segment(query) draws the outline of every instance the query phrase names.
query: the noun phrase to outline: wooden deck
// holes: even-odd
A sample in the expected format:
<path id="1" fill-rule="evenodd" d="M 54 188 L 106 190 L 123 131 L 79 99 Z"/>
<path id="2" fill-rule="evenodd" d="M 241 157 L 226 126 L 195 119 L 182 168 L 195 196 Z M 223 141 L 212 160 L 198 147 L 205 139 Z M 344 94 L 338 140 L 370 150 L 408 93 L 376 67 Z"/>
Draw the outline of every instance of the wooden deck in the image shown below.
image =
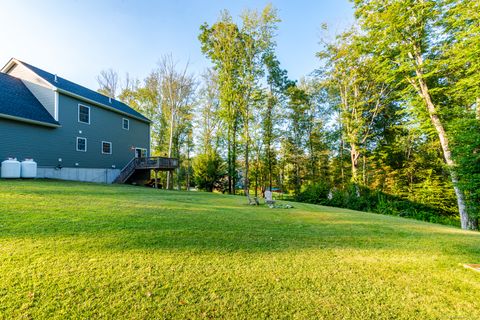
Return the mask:
<path id="1" fill-rule="evenodd" d="M 179 162 L 177 158 L 157 157 L 145 157 L 143 158 L 133 158 L 122 170 L 119 175 L 115 180 L 114 183 L 126 183 L 130 177 L 135 174 L 135 172 L 144 172 L 152 170 L 157 171 L 170 171 L 174 170 L 179 167 Z"/>
<path id="2" fill-rule="evenodd" d="M 176 169 L 178 166 L 178 159 L 174 158 L 158 157 L 150 157 L 146 158 L 137 158 L 136 170 L 137 169 L 147 169 L 158 170 L 160 171 L 165 170 L 167 171 Z"/>

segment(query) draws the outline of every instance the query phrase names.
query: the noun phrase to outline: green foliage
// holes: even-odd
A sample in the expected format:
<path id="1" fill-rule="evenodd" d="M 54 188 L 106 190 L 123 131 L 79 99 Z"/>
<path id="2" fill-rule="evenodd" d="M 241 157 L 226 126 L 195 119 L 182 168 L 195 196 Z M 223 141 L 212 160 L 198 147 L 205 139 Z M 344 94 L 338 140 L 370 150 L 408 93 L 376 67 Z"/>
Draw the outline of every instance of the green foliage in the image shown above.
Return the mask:
<path id="1" fill-rule="evenodd" d="M 389 1 L 387 5 L 383 0 L 354 0 L 356 18 L 368 44 L 367 47 L 372 55 L 384 62 L 384 71 L 390 82 L 402 84 L 405 101 L 414 108 L 412 113 L 422 122 L 426 120 L 430 123 L 440 143 L 443 157 L 447 166 L 452 186 L 455 191 L 462 229 L 474 229 L 478 228 L 474 218 L 469 213 L 465 201 L 465 192 L 458 180 L 459 167 L 452 155 L 451 142 L 456 138 L 449 128 L 452 120 L 463 114 L 462 110 L 471 106 L 479 94 L 478 85 L 478 76 L 480 56 L 479 44 L 480 36 L 478 24 L 479 1 L 445 0 L 426 0 L 422 1 L 402 0 Z M 468 179 L 464 174 L 463 179 Z"/>
<path id="2" fill-rule="evenodd" d="M 212 64 L 201 80 L 203 84 L 197 92 L 194 81 L 186 81 L 194 92 L 188 102 L 177 108 L 166 93 L 179 89 L 182 78 L 180 72 L 173 72 L 173 81 L 165 82 L 165 72 L 157 68 L 142 82 L 130 82 L 119 97 L 152 119 L 152 150 L 159 155 L 171 154 L 180 158 L 182 167 L 177 173 L 178 183 L 188 180 L 191 172 L 190 155 L 196 142 L 196 183 L 202 190 L 223 189 L 222 167 L 215 165 L 225 159 L 228 191 L 235 194 L 235 187 L 244 186 L 244 191 L 277 188 L 301 201 L 326 204 L 393 215 L 404 215 L 430 221 L 449 219 L 456 214 L 456 195 L 461 204 L 463 192 L 471 217 L 478 216 L 480 202 L 477 153 L 479 146 L 478 125 L 473 119 L 480 116 L 480 2 L 460 0 L 353 0 L 357 25 L 328 42 L 322 41 L 318 56 L 321 60 L 314 77 L 291 81 L 276 55 L 275 35 L 280 21 L 277 11 L 269 4 L 261 10 L 245 10 L 237 19 L 224 10 L 216 22 L 200 26 L 199 39 L 202 51 Z M 198 103 L 195 114 L 192 109 Z"/>
<path id="3" fill-rule="evenodd" d="M 297 201 L 302 202 L 316 204 L 326 205 L 328 204 L 331 187 L 328 183 L 317 183 L 311 184 L 306 186 L 294 199 Z"/>
<path id="4" fill-rule="evenodd" d="M 194 178 L 196 185 L 199 189 L 204 190 L 211 192 L 215 189 L 223 190 L 223 186 L 221 184 L 222 178 L 226 175 L 225 169 L 225 165 L 223 160 L 218 153 L 211 151 L 205 154 L 200 154 L 195 157 L 193 163 L 193 168 Z"/>
<path id="5" fill-rule="evenodd" d="M 371 53 L 369 49 L 365 47 L 368 40 L 356 28 L 339 35 L 333 43 L 324 43 L 324 48 L 316 55 L 324 61 L 324 66 L 318 70 L 320 85 L 327 95 L 333 95 L 330 99 L 331 106 L 338 114 L 338 124 L 341 129 L 342 141 L 348 145 L 351 161 L 351 182 L 356 183 L 361 182 L 358 174 L 360 157 L 367 152 L 369 144 L 373 144 L 382 138 L 381 134 L 384 128 L 395 120 L 396 106 L 393 102 L 396 95 L 393 89 L 397 84 L 392 82 L 385 72 L 386 64 L 385 60 Z"/>
<path id="6" fill-rule="evenodd" d="M 261 81 L 264 77 L 266 68 L 274 64 L 273 49 L 275 45 L 273 39 L 279 20 L 277 16 L 277 12 L 271 5 L 267 5 L 261 12 L 254 10 L 245 10 L 241 16 L 241 25 L 237 25 L 233 20 L 228 11 L 224 11 L 218 21 L 211 26 L 206 23 L 201 26 L 199 38 L 202 51 L 211 61 L 218 76 L 220 109 L 219 115 L 222 119 L 225 126 L 227 145 L 227 161 L 230 193 L 235 193 L 238 142 L 243 143 L 244 156 L 243 161 L 244 183 L 245 191 L 249 191 L 251 132 L 250 125 L 253 118 L 257 101 L 261 91 Z M 244 134 L 240 134 L 242 128 Z"/>
<path id="7" fill-rule="evenodd" d="M 333 189 L 329 184 L 322 183 L 308 185 L 295 199 L 296 201 L 350 209 L 355 210 L 391 215 L 415 219 L 430 222 L 456 226 L 459 226 L 459 221 L 454 211 L 447 207 L 443 208 L 436 203 L 430 203 L 426 202 L 422 203 L 412 201 L 408 199 L 397 196 L 387 194 L 378 190 L 372 190 L 368 188 L 352 184 L 349 184 L 345 190 Z"/>
<path id="8" fill-rule="evenodd" d="M 289 169 L 287 173 L 289 178 L 288 181 L 295 195 L 299 194 L 302 186 L 304 173 L 307 164 L 305 150 L 307 146 L 308 133 L 310 117 L 309 116 L 309 111 L 311 107 L 311 99 L 305 88 L 298 85 L 287 88 L 289 114 L 288 112 L 289 127 L 284 142 L 285 155 L 286 161 L 292 166 L 286 167 Z"/>
<path id="9" fill-rule="evenodd" d="M 457 121 L 455 126 L 457 131 L 455 140 L 454 141 L 454 155 L 457 160 L 458 166 L 458 172 L 460 180 L 460 184 L 465 192 L 466 200 L 472 216 L 480 219 L 480 120 L 474 119 L 470 119 L 468 120 L 462 119 L 462 121 Z"/>

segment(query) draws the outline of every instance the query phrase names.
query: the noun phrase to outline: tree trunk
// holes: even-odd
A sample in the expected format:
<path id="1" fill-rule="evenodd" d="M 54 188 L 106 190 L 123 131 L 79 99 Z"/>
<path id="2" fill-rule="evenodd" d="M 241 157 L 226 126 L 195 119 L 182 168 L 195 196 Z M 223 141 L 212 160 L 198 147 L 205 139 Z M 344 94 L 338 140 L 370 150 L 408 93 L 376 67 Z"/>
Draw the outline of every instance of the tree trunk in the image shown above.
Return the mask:
<path id="1" fill-rule="evenodd" d="M 272 154 L 270 146 L 269 147 L 269 165 L 268 163 L 269 171 L 269 191 L 272 191 L 272 184 L 273 186 L 272 179 Z"/>
<path id="2" fill-rule="evenodd" d="M 228 177 L 228 193 L 231 194 L 232 194 L 232 169 L 231 161 L 232 157 L 231 146 L 231 131 L 229 126 L 227 134 L 227 145 L 228 153 L 227 157 Z"/>
<path id="3" fill-rule="evenodd" d="M 317 178 L 317 172 L 316 168 L 317 164 L 313 143 L 312 134 L 310 131 L 309 138 L 309 142 L 310 156 L 311 176 L 311 180 L 314 184 L 316 182 Z M 313 122 L 313 119 L 309 120 Z"/>
<path id="4" fill-rule="evenodd" d="M 430 119 L 438 135 L 442 149 L 444 158 L 449 169 L 451 181 L 456 195 L 458 208 L 461 221 L 461 229 L 475 229 L 475 221 L 469 218 L 466 206 L 463 192 L 459 187 L 458 175 L 455 169 L 455 163 L 452 157 L 448 138 L 443 125 L 437 113 L 436 107 L 432 101 L 428 86 L 425 81 L 423 71 L 420 66 L 424 64 L 421 56 L 418 53 L 415 57 L 417 63 L 416 72 L 418 84 L 417 90 L 421 97 L 425 102 Z"/>
<path id="5" fill-rule="evenodd" d="M 366 172 L 367 168 L 366 163 L 366 157 L 364 153 L 363 158 L 363 168 L 362 172 L 363 178 L 363 185 L 367 185 L 367 176 Z"/>
<path id="6" fill-rule="evenodd" d="M 245 195 L 249 196 L 249 115 L 248 106 L 247 104 L 246 111 L 246 118 L 244 122 L 245 142 L 245 170 L 244 175 L 245 173 L 244 184 L 244 189 Z"/>
<path id="7" fill-rule="evenodd" d="M 177 173 L 177 187 L 178 191 L 181 191 L 181 187 L 180 174 L 180 166 L 176 169 Z"/>
<path id="8" fill-rule="evenodd" d="M 187 146 L 187 163 L 186 180 L 186 191 L 190 191 L 190 139 L 188 139 Z"/>
<path id="9" fill-rule="evenodd" d="M 232 158 L 231 162 L 232 168 L 232 194 L 236 194 L 236 139 L 237 127 L 235 123 L 233 130 L 233 134 L 232 153 Z"/>
<path id="10" fill-rule="evenodd" d="M 266 121 L 267 125 L 266 126 L 266 132 L 265 134 L 267 138 L 267 143 L 266 147 L 268 167 L 268 171 L 269 191 L 271 191 L 272 190 L 273 168 L 272 169 L 273 163 L 272 140 L 273 134 L 272 114 L 273 110 L 273 103 L 271 99 L 270 99 L 268 104 L 267 107 L 268 107 L 267 112 L 266 119 L 263 121 Z M 270 92 L 272 92 L 272 86 L 270 86 Z"/>
<path id="11" fill-rule="evenodd" d="M 295 165 L 296 178 L 295 181 L 295 194 L 298 195 L 300 194 L 301 188 L 300 170 L 300 167 L 298 163 L 298 159 L 297 158 Z"/>
<path id="12" fill-rule="evenodd" d="M 480 97 L 477 97 L 476 100 L 476 119 L 479 120 L 480 120 Z"/>
<path id="13" fill-rule="evenodd" d="M 345 184 L 345 177 L 343 160 L 344 152 L 344 142 L 343 138 L 341 138 L 340 145 L 340 160 L 341 178 L 341 183 L 342 189 L 344 188 Z"/>
<path id="14" fill-rule="evenodd" d="M 355 144 L 352 143 L 350 144 L 351 148 L 350 154 L 351 156 L 351 181 L 354 183 L 358 183 L 358 160 L 360 156 L 360 152 Z"/>
<path id="15" fill-rule="evenodd" d="M 170 129 L 169 146 L 168 153 L 168 157 L 171 158 L 172 152 L 173 137 L 174 127 L 174 108 L 172 108 L 171 112 Z M 171 170 L 169 170 L 167 176 L 167 189 L 171 189 L 171 185 L 173 181 L 173 171 Z"/>
<path id="16" fill-rule="evenodd" d="M 258 197 L 258 194 L 259 178 L 260 171 L 259 166 L 260 168 L 259 162 L 259 158 L 260 150 L 257 149 L 256 153 L 255 166 L 255 197 Z"/>

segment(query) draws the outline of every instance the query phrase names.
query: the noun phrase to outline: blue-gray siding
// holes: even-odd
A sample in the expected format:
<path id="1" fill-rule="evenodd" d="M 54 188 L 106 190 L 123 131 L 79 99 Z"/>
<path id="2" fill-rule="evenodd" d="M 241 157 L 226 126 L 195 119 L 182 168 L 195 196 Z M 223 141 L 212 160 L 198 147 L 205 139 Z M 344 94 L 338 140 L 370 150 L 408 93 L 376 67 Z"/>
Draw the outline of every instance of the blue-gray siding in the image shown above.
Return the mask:
<path id="1" fill-rule="evenodd" d="M 110 168 L 114 166 L 119 169 L 123 168 L 134 156 L 134 151 L 131 147 L 145 148 L 149 151 L 149 124 L 124 115 L 95 106 L 59 93 L 59 120 L 61 127 L 57 128 L 52 128 L 9 120 L 0 118 L 0 159 L 4 159 L 10 156 L 22 159 L 29 157 L 34 158 L 40 166 L 47 167 L 61 165 L 65 167 L 75 167 L 88 168 Z M 90 124 L 78 123 L 78 107 L 79 103 L 90 107 Z M 82 137 L 87 139 L 87 152 L 76 151 L 76 137 Z M 102 154 L 102 141 L 112 142 L 112 154 Z M 122 118 L 130 119 L 130 130 L 122 129 Z"/>

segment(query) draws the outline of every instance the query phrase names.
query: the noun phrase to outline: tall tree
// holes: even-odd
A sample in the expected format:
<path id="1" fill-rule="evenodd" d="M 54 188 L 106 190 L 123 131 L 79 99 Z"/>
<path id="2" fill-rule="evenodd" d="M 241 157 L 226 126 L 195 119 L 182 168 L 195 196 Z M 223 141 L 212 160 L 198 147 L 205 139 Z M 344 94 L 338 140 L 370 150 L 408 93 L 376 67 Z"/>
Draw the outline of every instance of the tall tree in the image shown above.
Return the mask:
<path id="1" fill-rule="evenodd" d="M 264 63 L 267 71 L 267 91 L 263 110 L 261 110 L 262 114 L 262 127 L 264 150 L 264 159 L 268 177 L 268 188 L 272 191 L 274 166 L 276 159 L 275 145 L 279 134 L 279 126 L 282 119 L 279 108 L 285 103 L 287 89 L 294 86 L 294 82 L 288 79 L 286 70 L 282 69 L 278 60 L 272 48 L 265 52 L 263 56 Z"/>
<path id="2" fill-rule="evenodd" d="M 374 54 L 387 60 L 391 64 L 385 71 L 403 75 L 404 80 L 410 85 L 410 92 L 420 99 L 423 108 L 438 136 L 445 161 L 450 171 L 450 176 L 457 199 L 458 208 L 461 220 L 462 229 L 470 229 L 476 227 L 468 215 L 464 194 L 459 185 L 458 174 L 451 150 L 450 137 L 446 131 L 445 124 L 441 117 L 442 105 L 439 101 L 435 101 L 434 89 L 441 84 L 439 77 L 442 70 L 441 65 L 442 57 L 436 46 L 439 40 L 436 27 L 440 14 L 439 1 L 429 0 L 398 0 L 390 1 L 387 5 L 381 0 L 354 0 L 356 15 L 360 24 L 372 42 L 370 46 Z"/>
<path id="3" fill-rule="evenodd" d="M 478 154 L 480 146 L 480 26 L 480 2 L 474 1 L 447 0 L 443 2 L 442 12 L 444 17 L 440 26 L 443 28 L 445 35 L 442 48 L 445 52 L 444 57 L 444 66 L 447 79 L 444 94 L 455 108 L 451 108 L 451 129 L 454 133 L 453 150 L 453 155 L 458 165 L 459 183 L 465 193 L 466 203 L 470 218 L 478 225 L 478 219 L 480 215 L 480 160 Z"/>
<path id="4" fill-rule="evenodd" d="M 299 194 L 301 190 L 303 179 L 303 173 L 306 166 L 305 160 L 306 158 L 305 151 L 307 146 L 309 118 L 308 112 L 310 109 L 310 98 L 304 89 L 298 86 L 291 86 L 287 91 L 289 99 L 288 104 L 289 109 L 288 116 L 288 131 L 286 134 L 285 148 L 288 155 L 288 162 L 293 166 L 290 172 L 290 181 L 294 188 L 295 195 Z"/>
<path id="5" fill-rule="evenodd" d="M 213 63 L 218 75 L 220 96 L 221 114 L 227 129 L 229 180 L 229 192 L 234 192 L 235 187 L 237 143 L 237 131 L 243 128 L 242 140 L 244 148 L 244 191 L 248 196 L 249 188 L 250 125 L 253 109 L 256 104 L 260 89 L 260 81 L 265 71 L 263 56 L 265 52 L 274 46 L 273 37 L 279 20 L 276 11 L 271 5 L 267 5 L 261 12 L 255 11 L 245 11 L 241 17 L 242 25 L 238 26 L 227 11 L 223 12 L 220 20 L 210 27 L 206 24 L 202 25 L 199 39 L 202 45 L 202 51 Z"/>
<path id="6" fill-rule="evenodd" d="M 206 154 L 211 150 L 218 151 L 220 136 L 220 131 L 221 121 L 219 113 L 220 102 L 219 101 L 219 85 L 216 72 L 211 69 L 207 69 L 202 75 L 202 82 L 203 84 L 199 92 L 199 99 L 196 124 L 198 128 L 198 154 Z"/>
<path id="7" fill-rule="evenodd" d="M 200 28 L 201 32 L 199 38 L 201 45 L 202 51 L 213 63 L 218 76 L 220 109 L 219 114 L 226 128 L 227 152 L 228 190 L 230 194 L 234 193 L 236 185 L 237 139 L 237 134 L 240 118 L 237 101 L 240 84 L 239 76 L 240 64 L 239 54 L 241 51 L 241 40 L 239 28 L 234 22 L 228 11 L 223 11 L 218 21 L 210 27 L 206 22 Z"/>
<path id="8" fill-rule="evenodd" d="M 193 75 L 188 73 L 188 62 L 183 69 L 178 70 L 172 55 L 166 55 L 161 58 L 158 69 L 159 81 L 159 90 L 161 98 L 162 113 L 165 120 L 168 120 L 169 135 L 167 152 L 168 157 L 172 157 L 175 151 L 177 157 L 179 156 L 181 140 L 191 127 L 189 124 L 193 110 L 194 96 L 196 88 L 196 83 Z M 172 173 L 170 170 L 167 176 L 167 188 L 172 188 Z"/>
<path id="9" fill-rule="evenodd" d="M 387 83 L 381 59 L 380 61 L 366 51 L 363 45 L 361 36 L 354 29 L 340 35 L 334 43 L 325 43 L 325 49 L 317 54 L 326 63 L 321 73 L 323 80 L 323 85 L 334 87 L 329 91 L 339 95 L 340 99 L 337 107 L 339 111 L 339 119 L 343 133 L 343 141 L 349 144 L 351 164 L 351 181 L 356 184 L 360 182 L 358 174 L 360 158 L 365 154 L 366 145 L 375 133 L 375 125 L 380 119 L 383 112 L 391 101 L 392 86 Z"/>
<path id="10" fill-rule="evenodd" d="M 242 68 L 240 73 L 241 83 L 241 91 L 240 108 L 242 116 L 244 151 L 244 191 L 248 196 L 250 187 L 249 178 L 249 165 L 250 139 L 250 123 L 256 102 L 259 97 L 260 85 L 260 79 L 265 75 L 265 64 L 264 55 L 273 51 L 275 44 L 273 39 L 279 20 L 276 10 L 271 5 L 267 5 L 261 12 L 255 11 L 245 11 L 242 15 L 242 19 L 241 38 L 243 51 L 241 57 L 242 62 L 240 65 Z"/>

